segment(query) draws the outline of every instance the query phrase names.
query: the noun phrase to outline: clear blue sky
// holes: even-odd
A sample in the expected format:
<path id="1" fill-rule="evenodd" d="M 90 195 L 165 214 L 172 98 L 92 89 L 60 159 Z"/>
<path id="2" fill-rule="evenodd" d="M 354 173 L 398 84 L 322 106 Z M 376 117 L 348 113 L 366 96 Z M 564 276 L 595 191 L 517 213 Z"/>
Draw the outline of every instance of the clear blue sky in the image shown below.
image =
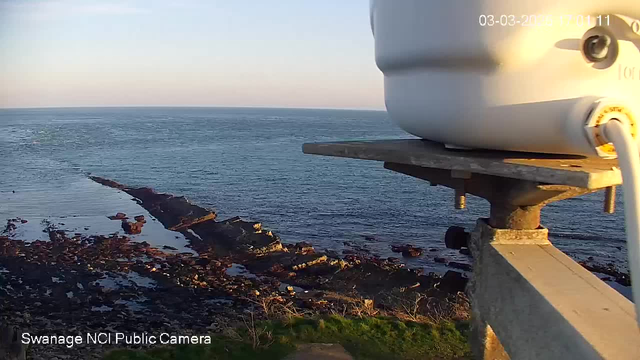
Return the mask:
<path id="1" fill-rule="evenodd" d="M 384 108 L 382 76 L 374 64 L 373 44 L 368 15 L 368 0 L 145 0 L 0 0 L 0 107 L 164 105 L 311 107 L 380 109 Z"/>

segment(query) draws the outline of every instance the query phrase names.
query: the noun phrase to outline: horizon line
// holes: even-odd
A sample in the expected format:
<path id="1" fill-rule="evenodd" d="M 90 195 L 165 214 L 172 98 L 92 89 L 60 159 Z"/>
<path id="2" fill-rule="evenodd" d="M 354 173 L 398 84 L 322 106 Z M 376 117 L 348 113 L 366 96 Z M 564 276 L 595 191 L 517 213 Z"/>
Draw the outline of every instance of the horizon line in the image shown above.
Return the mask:
<path id="1" fill-rule="evenodd" d="M 0 107 L 0 111 L 5 110 L 36 110 L 59 109 L 87 109 L 110 108 L 224 108 L 247 109 L 280 109 L 303 110 L 333 110 L 356 111 L 365 111 L 386 112 L 386 109 L 364 108 L 341 108 L 319 107 L 289 107 L 267 106 L 253 106 L 249 105 L 243 106 L 232 106 L 210 105 L 83 105 L 81 106 L 38 106 L 16 107 Z"/>

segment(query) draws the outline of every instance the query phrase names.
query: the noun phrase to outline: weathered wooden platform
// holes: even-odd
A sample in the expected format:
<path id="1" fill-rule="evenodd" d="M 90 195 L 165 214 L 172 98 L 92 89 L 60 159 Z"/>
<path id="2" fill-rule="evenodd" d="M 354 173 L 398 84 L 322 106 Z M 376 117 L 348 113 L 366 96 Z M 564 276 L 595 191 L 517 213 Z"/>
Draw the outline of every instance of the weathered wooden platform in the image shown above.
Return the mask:
<path id="1" fill-rule="evenodd" d="M 442 144 L 420 139 L 404 139 L 402 140 L 383 140 L 312 143 L 304 144 L 303 153 L 310 154 L 379 161 L 439 169 L 453 170 L 560 185 L 564 185 L 590 189 L 598 189 L 621 184 L 623 179 L 617 165 L 617 160 L 607 160 L 561 155 L 535 154 L 515 152 L 476 150 L 471 151 L 446 149 Z"/>

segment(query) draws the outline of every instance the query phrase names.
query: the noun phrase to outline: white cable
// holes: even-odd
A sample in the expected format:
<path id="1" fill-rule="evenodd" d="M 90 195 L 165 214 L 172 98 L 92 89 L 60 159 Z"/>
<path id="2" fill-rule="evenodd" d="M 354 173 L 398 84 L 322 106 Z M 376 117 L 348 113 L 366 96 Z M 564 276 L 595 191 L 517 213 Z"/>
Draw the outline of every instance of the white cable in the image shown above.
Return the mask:
<path id="1" fill-rule="evenodd" d="M 629 263 L 629 270 L 631 277 L 633 298 L 635 303 L 636 317 L 640 327 L 640 156 L 636 142 L 631 135 L 629 127 L 624 123 L 616 119 L 612 119 L 604 125 L 604 136 L 614 145 L 618 158 L 618 163 L 622 174 L 623 182 L 624 207 L 628 255 Z"/>

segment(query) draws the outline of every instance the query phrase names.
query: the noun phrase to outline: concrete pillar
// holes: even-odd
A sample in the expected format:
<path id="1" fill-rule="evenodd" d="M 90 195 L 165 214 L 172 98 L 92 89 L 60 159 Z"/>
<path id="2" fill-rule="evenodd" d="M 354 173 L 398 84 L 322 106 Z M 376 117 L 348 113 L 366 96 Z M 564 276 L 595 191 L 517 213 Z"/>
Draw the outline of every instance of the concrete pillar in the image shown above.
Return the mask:
<path id="1" fill-rule="evenodd" d="M 467 292 L 472 305 L 471 337 L 470 342 L 475 359 L 482 360 L 509 360 L 510 358 L 503 346 L 481 311 L 481 304 L 485 289 L 480 285 L 485 274 L 485 254 L 484 247 L 495 241 L 508 241 L 519 235 L 523 235 L 520 240 L 530 237 L 534 242 L 548 243 L 547 229 L 533 230 L 498 230 L 488 225 L 489 219 L 479 219 L 475 229 L 470 235 L 469 248 L 474 259 L 473 274 L 471 280 L 468 285 Z M 505 211 L 500 213 L 510 213 Z M 539 223 L 534 226 L 539 227 Z M 492 206 L 492 210 L 496 207 Z"/>
<path id="2" fill-rule="evenodd" d="M 472 305 L 472 335 L 471 344 L 476 358 L 483 360 L 502 360 L 511 358 L 521 360 L 535 360 L 640 359 L 640 331 L 635 320 L 635 311 L 632 303 L 588 271 L 557 249 L 549 242 L 547 229 L 542 228 L 527 230 L 496 229 L 489 225 L 487 219 L 480 219 L 470 236 L 469 247 L 474 257 L 474 273 L 467 289 Z"/>
<path id="3" fill-rule="evenodd" d="M 484 360 L 508 360 L 510 358 L 491 327 L 487 322 L 483 320 L 480 313 L 472 310 L 471 335 L 470 342 L 473 354 L 475 359 Z"/>

